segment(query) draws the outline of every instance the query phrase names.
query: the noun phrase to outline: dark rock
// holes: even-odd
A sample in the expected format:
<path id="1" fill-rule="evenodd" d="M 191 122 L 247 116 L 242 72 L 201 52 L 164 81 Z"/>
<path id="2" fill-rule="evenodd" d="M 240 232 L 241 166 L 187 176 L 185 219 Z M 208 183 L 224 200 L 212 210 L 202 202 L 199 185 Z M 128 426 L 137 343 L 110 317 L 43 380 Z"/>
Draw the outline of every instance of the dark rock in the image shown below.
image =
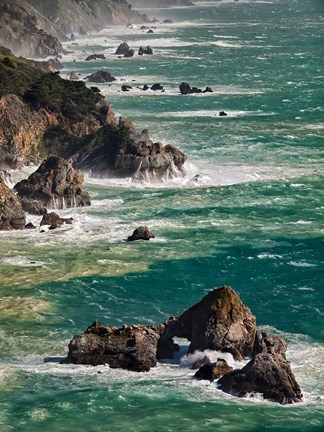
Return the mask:
<path id="1" fill-rule="evenodd" d="M 208 349 L 231 353 L 235 359 L 240 360 L 251 355 L 253 349 L 256 331 L 256 326 L 255 317 L 248 308 L 244 305 L 239 297 L 232 288 L 225 286 L 214 290 L 209 293 L 198 303 L 186 311 L 178 318 L 174 318 L 165 324 L 165 330 L 159 341 L 158 352 L 158 358 L 163 358 L 167 353 L 167 358 L 173 358 L 173 351 L 176 347 L 172 339 L 176 337 L 186 338 L 190 341 L 189 352 L 200 351 Z"/>
<path id="2" fill-rule="evenodd" d="M 36 226 L 35 226 L 30 222 L 25 225 L 25 229 L 36 229 Z"/>
<path id="3" fill-rule="evenodd" d="M 205 93 L 209 93 L 207 92 L 211 93 L 213 92 L 213 91 L 211 87 L 206 87 L 206 89 L 202 92 Z"/>
<path id="4" fill-rule="evenodd" d="M 100 70 L 86 77 L 86 78 L 89 82 L 102 83 L 111 82 L 116 81 L 116 78 L 111 75 L 111 73 L 106 71 Z"/>
<path id="5" fill-rule="evenodd" d="M 129 45 L 125 42 L 124 42 L 120 44 L 117 49 L 115 53 L 117 55 L 122 55 L 129 54 L 127 53 L 131 50 L 130 49 Z"/>
<path id="6" fill-rule="evenodd" d="M 142 89 L 143 91 L 147 91 L 149 88 L 150 87 L 146 84 L 144 84 Z"/>
<path id="7" fill-rule="evenodd" d="M 217 114 L 220 116 L 227 116 L 227 113 L 225 111 L 221 111 Z"/>
<path id="8" fill-rule="evenodd" d="M 185 95 L 193 93 L 192 92 L 192 90 L 188 82 L 182 82 L 179 87 L 181 94 L 185 94 Z"/>
<path id="9" fill-rule="evenodd" d="M 105 55 L 103 54 L 92 54 L 88 56 L 85 60 L 85 61 L 89 61 L 96 60 L 106 59 Z"/>
<path id="10" fill-rule="evenodd" d="M 151 34 L 155 32 L 151 29 L 150 29 L 146 32 L 149 34 Z"/>
<path id="11" fill-rule="evenodd" d="M 24 211 L 27 213 L 35 215 L 43 215 L 47 213 L 47 209 L 41 201 L 35 199 L 31 199 L 24 197 L 22 197 L 18 196 L 20 202 Z"/>
<path id="12" fill-rule="evenodd" d="M 191 369 L 199 369 L 204 365 L 211 362 L 210 358 L 206 355 L 197 360 L 191 365 Z"/>
<path id="13" fill-rule="evenodd" d="M 90 197 L 88 193 L 81 188 L 84 178 L 83 174 L 75 170 L 72 166 L 72 161 L 67 161 L 62 158 L 53 156 L 45 159 L 35 173 L 31 174 L 27 180 L 23 180 L 15 185 L 15 189 L 23 202 L 35 200 L 40 202 L 39 206 L 35 206 L 37 209 L 36 214 L 42 213 L 42 207 L 51 208 L 64 208 L 90 206 Z M 28 212 L 32 212 L 32 205 Z"/>
<path id="14" fill-rule="evenodd" d="M 192 87 L 191 90 L 192 93 L 202 93 L 202 90 L 201 89 L 196 87 Z"/>
<path id="15" fill-rule="evenodd" d="M 130 50 L 126 53 L 124 55 L 125 58 L 130 58 L 134 56 L 135 55 L 135 51 L 132 49 L 128 49 Z"/>
<path id="16" fill-rule="evenodd" d="M 54 212 L 52 212 L 45 215 L 44 215 L 41 221 L 40 226 L 49 225 L 50 229 L 54 229 L 64 224 L 71 224 L 74 222 L 73 218 L 62 218 Z"/>
<path id="17" fill-rule="evenodd" d="M 163 23 L 166 24 L 170 24 L 174 23 L 174 21 L 170 19 L 167 19 L 163 20 Z"/>
<path id="18" fill-rule="evenodd" d="M 72 41 L 75 41 L 75 35 L 72 33 L 70 37 L 71 42 Z"/>
<path id="19" fill-rule="evenodd" d="M 264 332 L 261 333 L 257 330 L 253 348 L 252 355 L 253 356 L 260 353 L 279 354 L 285 358 L 285 354 L 287 350 L 287 345 L 286 341 L 282 338 L 278 336 L 272 334 L 268 334 Z"/>
<path id="20" fill-rule="evenodd" d="M 148 229 L 146 226 L 141 226 L 137 228 L 136 228 L 131 236 L 128 237 L 128 241 L 143 240 L 148 240 L 155 237 Z"/>
<path id="21" fill-rule="evenodd" d="M 141 45 L 138 51 L 138 55 L 153 55 L 153 49 L 149 46 L 148 46 L 145 48 L 144 49 Z"/>
<path id="22" fill-rule="evenodd" d="M 226 361 L 222 359 L 217 359 L 217 362 L 213 363 L 208 363 L 201 366 L 199 370 L 194 374 L 195 378 L 208 380 L 212 382 L 213 381 L 220 378 L 221 377 L 227 373 L 231 372 L 234 369 L 228 365 Z"/>
<path id="23" fill-rule="evenodd" d="M 25 215 L 22 208 L 21 204 L 15 193 L 11 191 L 0 176 L 0 230 L 24 229 L 26 224 Z"/>
<path id="24" fill-rule="evenodd" d="M 146 372 L 156 365 L 156 351 L 159 335 L 153 326 L 125 326 L 119 328 L 102 325 L 96 320 L 85 332 L 80 335 L 74 336 L 69 345 L 69 351 L 64 363 L 89 364 L 94 366 L 103 364 L 107 364 L 112 368 L 120 368 L 140 372 Z"/>
<path id="25" fill-rule="evenodd" d="M 123 85 L 122 84 L 121 89 L 123 92 L 127 92 L 132 89 L 132 87 L 128 85 Z"/>
<path id="26" fill-rule="evenodd" d="M 156 91 L 162 91 L 164 89 L 162 85 L 160 83 L 156 83 L 151 86 L 151 90 Z"/>
<path id="27" fill-rule="evenodd" d="M 224 392 L 243 397 L 249 394 L 262 393 L 264 398 L 269 399 L 284 404 L 289 404 L 302 401 L 302 394 L 299 386 L 296 381 L 289 364 L 282 356 L 278 354 L 260 353 L 253 357 L 251 361 L 244 367 L 240 370 L 235 370 L 223 376 L 218 382 L 220 387 Z"/>

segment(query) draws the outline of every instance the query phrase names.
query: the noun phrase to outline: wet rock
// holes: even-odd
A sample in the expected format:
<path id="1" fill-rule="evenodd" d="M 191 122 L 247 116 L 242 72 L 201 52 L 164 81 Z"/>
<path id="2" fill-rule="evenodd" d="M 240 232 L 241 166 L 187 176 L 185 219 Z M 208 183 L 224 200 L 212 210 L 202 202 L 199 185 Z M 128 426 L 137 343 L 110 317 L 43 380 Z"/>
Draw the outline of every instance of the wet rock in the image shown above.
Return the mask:
<path id="1" fill-rule="evenodd" d="M 191 87 L 188 82 L 182 82 L 179 87 L 181 94 L 188 95 L 186 94 L 191 94 L 192 92 Z"/>
<path id="2" fill-rule="evenodd" d="M 207 363 L 201 366 L 194 376 L 195 378 L 208 380 L 212 382 L 213 381 L 232 371 L 233 369 L 234 368 L 230 367 L 224 359 L 217 359 L 217 361 L 213 363 Z"/>
<path id="3" fill-rule="evenodd" d="M 252 356 L 261 353 L 279 354 L 285 358 L 285 354 L 287 350 L 287 344 L 284 339 L 280 337 L 275 335 L 257 331 L 253 348 Z"/>
<path id="4" fill-rule="evenodd" d="M 86 77 L 86 78 L 89 82 L 102 83 L 111 82 L 116 81 L 116 78 L 111 75 L 111 73 L 106 71 L 100 70 Z"/>
<path id="5" fill-rule="evenodd" d="M 145 48 L 141 46 L 140 47 L 138 51 L 138 55 L 153 55 L 153 49 L 149 46 L 148 46 Z"/>
<path id="6" fill-rule="evenodd" d="M 54 229 L 64 224 L 73 224 L 74 220 L 73 218 L 62 218 L 57 214 L 55 212 L 51 212 L 44 215 L 40 223 L 40 226 L 49 225 L 50 229 Z"/>
<path id="7" fill-rule="evenodd" d="M 21 204 L 15 193 L 5 184 L 3 180 L 0 175 L 0 230 L 24 229 L 26 222 L 25 215 L 22 208 Z"/>
<path id="8" fill-rule="evenodd" d="M 94 366 L 103 364 L 107 364 L 112 368 L 120 368 L 140 372 L 146 372 L 156 365 L 156 351 L 159 335 L 155 330 L 153 326 L 125 326 L 120 328 L 105 326 L 96 321 L 84 332 L 74 337 L 70 342 L 68 355 L 63 363 L 89 364 Z"/>
<path id="9" fill-rule="evenodd" d="M 130 58 L 134 56 L 135 54 L 135 53 L 134 49 L 128 49 L 130 50 L 126 53 L 124 55 L 125 58 Z"/>
<path id="10" fill-rule="evenodd" d="M 127 85 L 123 85 L 122 84 L 121 89 L 123 92 L 127 92 L 132 89 L 132 86 Z"/>
<path id="11" fill-rule="evenodd" d="M 211 87 L 207 86 L 203 92 L 204 93 L 212 93 L 213 91 Z"/>
<path id="12" fill-rule="evenodd" d="M 228 115 L 225 111 L 221 111 L 217 114 L 220 116 L 227 116 Z"/>
<path id="13" fill-rule="evenodd" d="M 162 91 L 164 90 L 163 86 L 159 83 L 157 83 L 153 84 L 150 88 L 152 89 L 150 90 L 157 91 Z"/>
<path id="14" fill-rule="evenodd" d="M 295 379 L 288 361 L 279 354 L 260 353 L 254 356 L 246 366 L 239 370 L 235 370 L 223 376 L 218 382 L 222 391 L 236 396 L 243 397 L 249 394 L 261 393 L 265 399 L 269 399 L 282 404 L 289 404 L 302 401 L 302 394 L 299 386 Z"/>
<path id="15" fill-rule="evenodd" d="M 28 208 L 29 213 L 43 214 L 43 207 L 48 208 L 64 208 L 90 206 L 90 197 L 87 191 L 81 188 L 84 178 L 83 174 L 73 168 L 71 160 L 67 161 L 62 158 L 51 156 L 42 163 L 35 173 L 30 175 L 28 179 L 23 180 L 15 185 L 15 189 L 25 208 Z M 39 202 L 39 205 L 33 202 L 34 200 Z M 27 207 L 28 201 L 30 201 L 30 207 Z"/>
<path id="16" fill-rule="evenodd" d="M 25 229 L 36 229 L 36 226 L 34 225 L 30 222 L 25 225 Z"/>
<path id="17" fill-rule="evenodd" d="M 121 55 L 125 57 L 132 57 L 134 54 L 135 53 L 133 49 L 132 50 L 126 42 L 122 42 L 118 47 L 115 53 L 117 55 Z"/>
<path id="18" fill-rule="evenodd" d="M 173 358 L 173 351 L 176 347 L 173 341 L 173 337 L 181 337 L 190 340 L 189 352 L 202 351 L 208 349 L 231 353 L 235 359 L 240 360 L 251 355 L 253 349 L 256 331 L 256 322 L 255 317 L 247 307 L 243 303 L 235 291 L 229 287 L 225 286 L 214 290 L 209 293 L 199 302 L 186 311 L 178 318 L 173 318 L 171 321 L 166 323 L 165 330 L 159 341 L 158 352 L 158 358 L 163 358 L 166 353 L 168 358 Z"/>
<path id="19" fill-rule="evenodd" d="M 155 237 L 149 230 L 146 226 L 141 226 L 137 228 L 136 228 L 131 236 L 128 237 L 128 241 L 145 240 L 150 240 L 151 238 L 155 238 Z"/>
<path id="20" fill-rule="evenodd" d="M 86 61 L 98 60 L 102 60 L 106 59 L 105 55 L 103 54 L 92 54 L 88 56 L 85 60 Z"/>
<path id="21" fill-rule="evenodd" d="M 197 360 L 191 365 L 191 369 L 199 369 L 204 365 L 211 362 L 210 358 L 206 355 Z"/>

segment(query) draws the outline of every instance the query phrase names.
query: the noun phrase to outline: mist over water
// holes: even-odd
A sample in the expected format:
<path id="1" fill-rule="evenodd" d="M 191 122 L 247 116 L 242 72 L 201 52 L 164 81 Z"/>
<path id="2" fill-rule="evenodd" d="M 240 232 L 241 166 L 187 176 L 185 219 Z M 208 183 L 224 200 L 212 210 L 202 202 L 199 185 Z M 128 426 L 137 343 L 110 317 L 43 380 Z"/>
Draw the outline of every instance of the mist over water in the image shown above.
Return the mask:
<path id="1" fill-rule="evenodd" d="M 62 60 L 66 67 L 60 74 L 67 77 L 72 69 L 84 77 L 99 69 L 107 70 L 118 79 L 115 83 L 98 85 L 117 114 L 132 119 L 139 130 L 147 128 L 154 140 L 174 144 L 188 155 L 186 175 L 159 183 L 135 182 L 131 179 L 85 179 L 92 199 L 92 207 L 60 210 L 59 215 L 75 218 L 76 223 L 55 231 L 2 233 L 0 247 L 0 431 L 66 431 L 76 429 L 95 432 L 112 431 L 227 431 L 318 432 L 323 429 L 324 354 L 323 303 L 324 250 L 323 245 L 323 138 L 324 124 L 323 101 L 323 2 L 295 0 L 197 2 L 197 6 L 146 12 L 160 20 L 173 19 L 173 24 L 156 24 L 153 35 L 137 28 L 116 27 L 76 40 L 78 45 L 66 45 L 72 52 Z M 179 361 L 162 363 L 148 373 L 135 373 L 100 367 L 60 365 L 72 336 L 85 330 L 95 319 L 111 325 L 160 323 L 171 315 L 179 314 L 202 298 L 211 289 L 225 284 L 232 286 L 255 315 L 260 329 L 285 337 L 289 345 L 288 358 L 304 395 L 304 403 L 286 408 L 264 400 L 260 397 L 238 399 L 221 392 L 213 383 L 193 380 L 186 355 L 186 341 L 182 341 Z M 113 53 L 123 40 L 135 49 L 149 45 L 155 50 L 153 55 L 120 60 Z M 147 225 L 156 237 L 148 242 L 126 243 L 126 239 L 138 225 Z M 212 87 L 214 93 L 182 96 L 178 88 L 182 80 L 201 88 Z M 158 82 L 164 86 L 165 92 L 141 91 L 138 87 Z M 106 54 L 107 60 L 84 62 L 85 57 L 93 52 Z M 122 83 L 134 88 L 126 94 L 120 90 Z M 37 225 L 40 218 L 32 216 L 30 220 Z M 218 116 L 223 109 L 227 117 Z M 197 173 L 200 181 L 192 181 Z"/>

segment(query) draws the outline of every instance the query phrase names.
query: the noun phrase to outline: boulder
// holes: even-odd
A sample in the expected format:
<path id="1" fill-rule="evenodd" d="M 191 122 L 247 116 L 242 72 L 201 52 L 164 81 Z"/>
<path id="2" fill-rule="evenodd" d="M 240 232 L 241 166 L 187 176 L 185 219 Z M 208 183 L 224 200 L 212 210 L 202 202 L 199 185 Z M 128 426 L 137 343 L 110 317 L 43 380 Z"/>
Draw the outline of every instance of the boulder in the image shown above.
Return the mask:
<path id="1" fill-rule="evenodd" d="M 212 93 L 213 91 L 211 87 L 207 86 L 203 92 L 204 93 Z"/>
<path id="2" fill-rule="evenodd" d="M 164 89 L 162 85 L 160 83 L 157 83 L 153 84 L 150 88 L 152 89 L 150 90 L 157 91 L 162 91 Z"/>
<path id="3" fill-rule="evenodd" d="M 89 82 L 102 83 L 111 82 L 116 81 L 116 78 L 111 75 L 111 73 L 106 71 L 100 70 L 86 77 L 86 78 Z"/>
<path id="4" fill-rule="evenodd" d="M 207 363 L 201 366 L 194 376 L 195 378 L 208 380 L 212 382 L 213 381 L 232 371 L 233 369 L 234 368 L 230 367 L 224 359 L 217 359 L 217 361 L 213 363 Z"/>
<path id="5" fill-rule="evenodd" d="M 105 55 L 103 54 L 92 54 L 88 56 L 85 60 L 86 61 L 99 60 L 103 59 L 102 60 L 106 59 Z"/>
<path id="6" fill-rule="evenodd" d="M 128 52 L 129 54 L 130 49 L 129 45 L 125 42 L 122 42 L 118 47 L 115 53 L 116 55 L 120 55 L 127 56 Z"/>
<path id="7" fill-rule="evenodd" d="M 54 212 L 51 212 L 44 215 L 40 223 L 40 226 L 48 225 L 53 229 L 64 224 L 73 224 L 74 220 L 73 218 L 62 218 Z"/>
<path id="8" fill-rule="evenodd" d="M 24 229 L 26 222 L 25 215 L 22 208 L 21 204 L 15 193 L 5 184 L 3 180 L 0 175 L 0 230 Z"/>
<path id="9" fill-rule="evenodd" d="M 179 87 L 181 94 L 188 95 L 186 94 L 191 94 L 192 92 L 191 87 L 188 82 L 182 82 Z"/>
<path id="10" fill-rule="evenodd" d="M 155 237 L 149 230 L 146 226 L 141 226 L 137 228 L 136 228 L 131 236 L 128 237 L 128 241 L 145 240 L 150 240 L 151 238 L 155 238 Z"/>
<path id="11" fill-rule="evenodd" d="M 220 116 L 227 116 L 228 115 L 225 111 L 221 111 L 217 114 Z"/>
<path id="12" fill-rule="evenodd" d="M 199 351 L 203 351 L 207 349 L 231 353 L 235 359 L 240 360 L 251 355 L 253 349 L 256 331 L 256 322 L 255 317 L 247 307 L 243 303 L 239 297 L 231 287 L 223 286 L 210 292 L 199 302 L 187 310 L 179 318 L 174 318 L 165 324 L 165 330 L 159 341 L 158 352 L 158 358 L 172 358 L 176 347 L 172 339 L 176 337 L 186 338 L 190 341 L 189 352 Z"/>
<path id="13" fill-rule="evenodd" d="M 123 92 L 127 92 L 132 89 L 132 86 L 127 85 L 123 85 L 122 84 L 121 89 Z"/>
<path id="14" fill-rule="evenodd" d="M 153 49 L 149 46 L 148 46 L 145 48 L 144 49 L 141 45 L 138 51 L 138 55 L 153 55 Z"/>
<path id="15" fill-rule="evenodd" d="M 57 209 L 88 206 L 90 205 L 90 197 L 87 191 L 81 188 L 84 178 L 83 174 L 73 169 L 71 160 L 67 161 L 62 158 L 51 156 L 42 163 L 35 173 L 30 175 L 28 179 L 21 181 L 15 185 L 15 189 L 23 202 L 36 200 L 40 203 L 35 213 L 40 214 L 44 210 L 38 211 L 44 207 L 52 209 Z M 29 212 L 34 213 L 31 205 Z"/>
<path id="16" fill-rule="evenodd" d="M 239 370 L 235 370 L 223 376 L 218 382 L 222 391 L 237 396 L 242 397 L 253 394 L 259 393 L 263 394 L 263 397 L 282 404 L 289 404 L 302 401 L 302 395 L 301 390 L 291 370 L 289 362 L 279 354 L 260 353 L 254 356 L 248 364 Z"/>
<path id="17" fill-rule="evenodd" d="M 135 54 L 135 53 L 134 49 L 128 49 L 130 50 L 126 53 L 124 55 L 125 58 L 130 58 L 134 56 Z"/>
<path id="18" fill-rule="evenodd" d="M 140 325 L 126 326 L 119 328 L 102 325 L 97 320 L 83 333 L 74 337 L 69 344 L 69 351 L 64 363 L 89 364 L 94 366 L 99 365 L 108 364 L 110 368 L 120 368 L 138 372 L 146 372 L 156 365 L 156 352 L 159 335 L 153 326 L 144 326 Z"/>

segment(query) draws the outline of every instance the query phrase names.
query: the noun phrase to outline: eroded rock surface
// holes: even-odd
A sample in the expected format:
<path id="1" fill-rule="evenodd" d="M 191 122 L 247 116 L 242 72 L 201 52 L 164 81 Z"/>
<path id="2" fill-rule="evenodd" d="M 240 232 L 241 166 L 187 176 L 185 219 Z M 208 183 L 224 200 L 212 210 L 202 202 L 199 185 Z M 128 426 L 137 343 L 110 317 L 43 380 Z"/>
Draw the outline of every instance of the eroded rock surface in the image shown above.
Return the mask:
<path id="1" fill-rule="evenodd" d="M 26 222 L 25 216 L 20 202 L 16 195 L 11 190 L 4 182 L 0 175 L 0 230 L 4 230 L 6 231 L 16 229 L 24 229 Z"/>

